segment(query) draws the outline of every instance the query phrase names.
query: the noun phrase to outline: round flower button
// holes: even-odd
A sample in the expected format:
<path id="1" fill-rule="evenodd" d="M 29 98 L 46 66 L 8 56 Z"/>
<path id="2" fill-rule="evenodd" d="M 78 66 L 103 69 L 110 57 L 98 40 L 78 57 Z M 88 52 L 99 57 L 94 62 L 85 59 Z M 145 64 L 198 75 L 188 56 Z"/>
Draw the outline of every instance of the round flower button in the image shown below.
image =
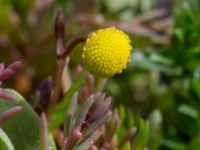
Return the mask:
<path id="1" fill-rule="evenodd" d="M 93 74 L 100 77 L 106 77 L 115 75 L 117 73 L 121 73 L 124 68 L 126 68 L 128 61 L 129 61 L 132 48 L 131 45 L 131 41 L 129 37 L 122 31 L 114 27 L 110 27 L 110 28 L 101 29 L 94 32 L 89 35 L 84 46 L 82 55 L 84 63 L 89 71 Z"/>

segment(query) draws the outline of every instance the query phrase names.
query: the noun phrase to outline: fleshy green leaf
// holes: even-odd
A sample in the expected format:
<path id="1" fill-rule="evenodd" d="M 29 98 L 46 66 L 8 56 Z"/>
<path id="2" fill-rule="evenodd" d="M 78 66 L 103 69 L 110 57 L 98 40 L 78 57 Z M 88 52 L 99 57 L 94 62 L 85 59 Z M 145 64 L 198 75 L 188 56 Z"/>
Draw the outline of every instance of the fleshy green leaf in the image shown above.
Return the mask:
<path id="1" fill-rule="evenodd" d="M 91 143 L 91 141 L 95 141 L 94 142 L 100 137 L 101 133 L 100 134 L 99 130 L 96 130 L 90 137 L 76 147 L 75 150 L 87 150 L 89 147 Z"/>
<path id="2" fill-rule="evenodd" d="M 180 150 L 186 150 L 186 148 L 184 144 L 177 141 L 165 139 L 162 139 L 161 143 L 163 143 L 161 144 L 167 147 L 167 149 Z"/>
<path id="3" fill-rule="evenodd" d="M 180 105 L 178 108 L 178 112 L 188 116 L 194 119 L 198 119 L 199 115 L 198 111 L 196 109 L 191 106 L 184 104 Z"/>
<path id="4" fill-rule="evenodd" d="M 122 146 L 121 150 L 131 150 L 131 146 L 129 142 L 127 142 Z"/>
<path id="5" fill-rule="evenodd" d="M 13 144 L 15 148 L 15 150 L 35 150 L 39 149 L 40 145 L 39 126 L 39 121 L 40 121 L 39 117 L 34 111 L 31 107 L 21 95 L 16 92 L 12 90 L 7 90 L 10 92 L 15 95 L 16 99 L 17 100 L 11 101 L 0 99 L 0 113 L 1 113 L 12 107 L 16 106 L 20 106 L 22 107 L 22 111 L 16 114 L 4 122 L 1 127 L 10 139 Z M 51 150 L 56 150 L 56 148 L 51 136 L 50 140 L 49 146 L 50 144 Z"/>
<path id="6" fill-rule="evenodd" d="M 145 147 L 147 143 L 149 134 L 149 122 L 145 122 L 145 121 L 141 119 L 139 123 L 139 130 L 136 136 L 136 138 L 133 145 L 134 145 L 134 148 L 139 150 L 140 149 Z"/>
<path id="7" fill-rule="evenodd" d="M 3 150 L 14 150 L 14 147 L 9 138 L 4 131 L 0 128 L 0 149 Z"/>

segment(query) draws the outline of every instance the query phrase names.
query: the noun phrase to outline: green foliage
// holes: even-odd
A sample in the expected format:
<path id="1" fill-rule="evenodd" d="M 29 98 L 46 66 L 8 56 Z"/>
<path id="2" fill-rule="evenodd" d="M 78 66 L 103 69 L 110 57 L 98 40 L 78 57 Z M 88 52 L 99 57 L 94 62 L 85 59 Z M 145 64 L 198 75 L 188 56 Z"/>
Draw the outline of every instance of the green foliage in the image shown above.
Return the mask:
<path id="1" fill-rule="evenodd" d="M 0 131 L 0 148 L 3 150 L 14 150 L 14 146 L 12 144 L 10 140 L 6 134 L 1 128 Z"/>
<path id="2" fill-rule="evenodd" d="M 199 98 L 200 84 L 199 86 L 200 72 L 199 68 L 200 66 L 200 36 L 199 38 L 200 30 L 200 19 L 196 19 L 200 17 L 200 2 L 197 0 L 186 1 L 188 0 L 177 0 L 174 6 L 173 16 L 175 21 L 175 25 L 171 43 L 165 46 L 158 46 L 150 45 L 150 43 L 137 44 L 140 42 L 136 36 L 134 41 L 137 42 L 132 56 L 132 60 L 127 71 L 123 75 L 119 75 L 116 79 L 116 82 L 110 81 L 107 86 L 107 91 L 111 94 L 116 95 L 117 99 L 116 105 L 126 103 L 126 105 L 132 108 L 135 115 L 144 116 L 146 117 L 158 110 L 161 121 L 155 125 L 152 120 L 152 115 L 150 115 L 150 135 L 148 145 L 148 149 L 195 149 L 195 145 L 197 148 L 200 128 L 199 124 L 200 114 L 199 110 L 200 106 Z M 116 86 L 111 91 L 111 86 Z M 123 118 L 123 115 L 119 117 Z"/>
<path id="3" fill-rule="evenodd" d="M 12 90 L 8 90 L 16 97 L 16 100 L 10 101 L 2 99 L 0 99 L 0 113 L 2 113 L 8 109 L 13 107 L 16 106 L 22 106 L 22 111 L 10 118 L 5 122 L 1 125 L 2 128 L 9 138 L 13 145 L 16 150 L 34 150 L 39 149 L 40 145 L 39 126 L 40 122 L 38 116 L 31 107 L 20 94 Z M 56 150 L 56 148 L 53 140 L 51 138 L 53 137 L 50 137 L 50 148 Z"/>
<path id="4" fill-rule="evenodd" d="M 100 136 L 100 135 L 99 131 L 95 131 L 90 137 L 83 142 L 79 144 L 76 148 L 76 150 L 85 150 L 89 149 L 90 143 L 92 141 L 96 141 Z"/>
<path id="5" fill-rule="evenodd" d="M 11 9 L 12 11 L 11 6 L 8 6 L 10 5 L 4 3 L 0 1 L 0 7 L 1 11 L 0 16 L 0 32 L 5 32 L 5 31 L 9 33 L 11 30 L 12 25 L 10 24 L 12 23 L 11 20 L 11 14 L 12 16 L 11 12 L 12 14 Z"/>
<path id="6" fill-rule="evenodd" d="M 122 150 L 131 150 L 131 146 L 129 142 L 126 142 L 121 149 Z"/>
<path id="7" fill-rule="evenodd" d="M 134 127 L 138 129 L 132 138 L 114 149 L 130 150 L 131 148 L 140 150 L 146 147 L 150 150 L 164 149 L 187 150 L 197 150 L 200 146 L 200 56 L 200 0 L 177 0 L 171 3 L 173 9 L 166 18 L 152 19 L 147 18 L 144 22 L 133 22 L 147 15 L 151 14 L 151 10 L 157 9 L 159 0 L 115 0 L 107 0 L 99 1 L 87 0 L 83 2 L 81 0 L 71 1 L 67 0 L 55 1 L 46 4 L 41 2 L 41 10 L 37 6 L 34 0 L 0 0 L 0 59 L 7 61 L 19 59 L 23 59 L 24 65 L 19 75 L 4 84 L 14 87 L 17 80 L 22 76 L 28 77 L 18 83 L 23 86 L 22 81 L 26 81 L 28 89 L 24 95 L 29 99 L 33 89 L 37 86 L 41 79 L 50 74 L 54 74 L 55 66 L 53 27 L 53 23 L 55 10 L 63 7 L 67 16 L 66 19 L 67 28 L 65 32 L 67 42 L 72 37 L 87 34 L 95 29 L 112 24 L 117 26 L 124 25 L 127 33 L 134 33 L 132 38 L 133 48 L 133 52 L 130 63 L 127 69 L 121 74 L 109 79 L 105 89 L 106 93 L 113 96 L 113 106 L 119 114 L 120 125 L 113 135 L 113 141 L 117 143 L 123 140 L 129 130 Z M 11 149 L 12 145 L 17 149 L 21 150 L 26 149 L 39 149 L 39 117 L 24 99 L 14 92 L 17 97 L 17 101 L 8 101 L 0 100 L 0 113 L 14 106 L 22 106 L 23 110 L 5 122 L 0 131 L 0 149 Z M 70 100 L 72 100 L 75 92 L 80 91 L 81 87 L 87 82 L 87 74 L 85 71 L 78 80 L 73 83 L 69 91 L 63 96 L 61 101 L 48 112 L 48 116 L 52 119 L 49 124 L 50 130 L 66 128 L 65 135 L 69 135 L 71 126 L 75 121 L 78 100 L 74 105 L 70 105 Z M 154 24 L 160 21 L 162 24 L 162 19 L 172 19 L 174 22 L 171 38 L 169 43 L 165 45 L 160 45 L 152 42 L 151 38 L 144 38 L 131 31 L 131 29 L 141 30 L 145 33 L 149 31 L 153 32 Z M 74 72 L 73 68 L 76 64 L 81 62 L 79 58 L 81 56 L 82 46 L 79 46 L 70 57 L 71 61 L 69 67 L 69 72 Z M 95 132 L 90 137 L 80 144 L 76 149 L 87 149 L 90 145 L 90 140 L 102 139 L 105 136 L 99 137 L 99 133 Z M 87 4 L 91 1 L 91 5 L 87 6 L 85 10 L 77 4 Z M 73 106 L 73 110 L 70 115 L 66 117 L 67 113 L 70 109 L 68 105 Z M 164 33 L 158 31 L 154 31 L 159 35 Z M 87 10 L 96 10 L 89 14 Z M 143 30 L 146 25 L 149 27 Z M 78 13 L 80 16 L 73 15 Z M 98 146 L 102 144 L 97 143 Z"/>
<path id="8" fill-rule="evenodd" d="M 131 112 L 129 111 L 125 111 L 125 108 L 122 106 L 120 106 L 119 110 L 119 114 L 121 121 L 121 125 L 117 133 L 119 141 L 120 139 L 121 141 L 123 136 L 124 137 L 129 129 L 136 126 L 137 130 L 136 134 L 133 139 L 133 143 L 130 144 L 134 145 L 132 147 L 137 150 L 139 150 L 144 148 L 148 145 L 147 144 L 149 136 L 149 125 L 148 121 L 145 121 L 142 119 L 135 118 Z M 126 143 L 124 146 L 127 148 L 130 143 Z"/>
<path id="9" fill-rule="evenodd" d="M 83 72 L 81 76 L 73 85 L 70 89 L 65 95 L 63 98 L 62 102 L 55 106 L 50 112 L 50 113 L 53 117 L 51 123 L 49 125 L 50 130 L 52 130 L 56 128 L 60 125 L 61 125 L 62 122 L 64 122 L 67 112 L 67 111 L 66 107 L 67 108 L 75 92 L 79 90 L 82 85 L 84 84 L 87 74 L 87 72 Z"/>
<path id="10" fill-rule="evenodd" d="M 149 135 L 148 148 L 151 150 L 155 150 L 159 149 L 160 145 L 160 143 L 162 135 L 162 120 L 163 120 L 161 112 L 159 110 L 155 110 L 149 115 L 148 119 L 149 117 Z"/>

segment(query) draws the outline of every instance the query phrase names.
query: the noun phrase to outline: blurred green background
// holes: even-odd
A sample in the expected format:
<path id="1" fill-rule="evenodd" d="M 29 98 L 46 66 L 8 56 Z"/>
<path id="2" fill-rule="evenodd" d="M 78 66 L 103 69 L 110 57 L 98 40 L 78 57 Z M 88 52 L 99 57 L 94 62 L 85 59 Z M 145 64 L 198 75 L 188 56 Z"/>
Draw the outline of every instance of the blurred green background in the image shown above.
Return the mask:
<path id="1" fill-rule="evenodd" d="M 133 50 L 131 61 L 127 69 L 120 74 L 108 79 L 105 89 L 106 93 L 114 98 L 114 106 L 119 107 L 120 113 L 126 110 L 130 113 L 125 114 L 126 120 L 125 127 L 129 128 L 132 115 L 136 118 L 143 118 L 149 121 L 150 127 L 149 132 L 150 135 L 147 146 L 150 149 L 196 150 L 200 149 L 200 18 L 200 0 L 83 0 L 0 0 L 0 62 L 5 62 L 7 65 L 15 60 L 21 60 L 23 65 L 16 75 L 11 80 L 6 82 L 7 86 L 15 89 L 30 99 L 31 95 L 42 79 L 49 75 L 54 75 L 56 66 L 54 28 L 54 21 L 56 12 L 62 8 L 66 16 L 66 43 L 75 38 L 89 33 L 100 28 L 110 26 L 115 26 L 122 29 L 129 34 L 132 40 Z M 82 45 L 79 45 L 70 56 L 70 69 L 72 73 L 76 65 L 82 63 L 81 56 Z"/>

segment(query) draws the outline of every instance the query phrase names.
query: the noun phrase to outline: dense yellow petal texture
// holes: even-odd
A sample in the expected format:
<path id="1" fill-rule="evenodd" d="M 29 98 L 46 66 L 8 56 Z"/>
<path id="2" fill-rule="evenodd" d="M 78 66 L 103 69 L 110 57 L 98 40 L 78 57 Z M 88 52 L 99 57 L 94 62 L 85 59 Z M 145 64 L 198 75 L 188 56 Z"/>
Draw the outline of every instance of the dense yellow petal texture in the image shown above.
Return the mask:
<path id="1" fill-rule="evenodd" d="M 88 70 L 93 74 L 100 77 L 106 77 L 115 75 L 117 73 L 121 73 L 124 68 L 126 68 L 128 61 L 129 61 L 132 48 L 131 45 L 131 41 L 128 36 L 122 31 L 114 27 L 110 27 L 110 28 L 101 29 L 94 32 L 89 35 L 87 39 L 83 50 L 83 55 L 82 53 L 83 60 Z"/>

